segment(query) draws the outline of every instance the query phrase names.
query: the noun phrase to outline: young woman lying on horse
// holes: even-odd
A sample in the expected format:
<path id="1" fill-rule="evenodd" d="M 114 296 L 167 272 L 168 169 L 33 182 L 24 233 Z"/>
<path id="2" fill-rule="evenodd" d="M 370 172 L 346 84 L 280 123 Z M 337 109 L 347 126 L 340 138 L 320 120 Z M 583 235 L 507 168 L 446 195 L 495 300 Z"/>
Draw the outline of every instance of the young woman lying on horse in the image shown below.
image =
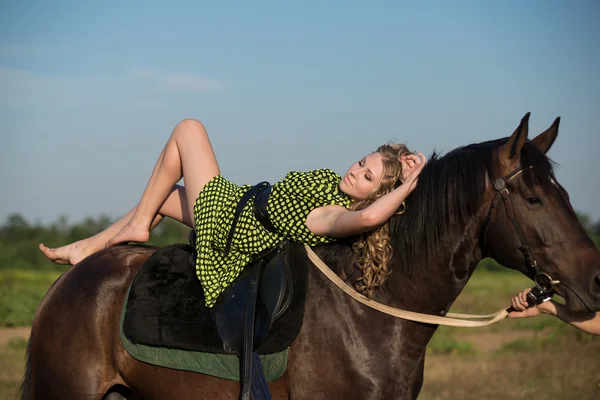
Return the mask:
<path id="1" fill-rule="evenodd" d="M 207 306 L 212 306 L 221 292 L 237 277 L 253 256 L 273 247 L 287 239 L 312 245 L 329 242 L 334 239 L 363 234 L 355 244 L 355 263 L 359 269 L 355 287 L 364 294 L 371 295 L 373 290 L 382 284 L 389 273 L 387 267 L 392 252 L 387 223 L 388 219 L 398 211 L 407 197 L 415 188 L 418 177 L 426 163 L 426 157 L 420 153 L 413 154 L 402 144 L 383 145 L 351 166 L 342 178 L 328 168 L 304 173 L 292 172 L 270 189 L 266 206 L 269 222 L 275 229 L 271 231 L 265 228 L 256 217 L 251 203 L 247 203 L 239 215 L 230 243 L 228 237 L 238 202 L 250 187 L 233 185 L 222 177 L 207 132 L 201 122 L 187 119 L 176 126 L 160 155 L 144 192 L 137 206 L 107 229 L 89 238 L 58 248 L 49 248 L 40 243 L 40 248 L 47 258 L 59 264 L 76 264 L 88 256 L 104 248 L 127 242 L 147 242 L 150 232 L 166 215 L 196 230 L 197 236 L 196 246 L 198 255 L 196 270 L 204 289 Z M 175 185 L 183 177 L 186 187 Z"/>
<path id="2" fill-rule="evenodd" d="M 354 256 L 361 266 L 385 265 L 386 217 L 395 213 L 406 195 L 407 213 L 389 218 L 389 235 L 393 252 L 388 268 L 394 270 L 372 296 L 386 305 L 433 315 L 445 315 L 484 257 L 488 257 L 533 279 L 540 275 L 559 282 L 551 287 L 573 312 L 600 312 L 600 253 L 577 218 L 566 191 L 556 179 L 548 153 L 558 135 L 559 118 L 548 129 L 529 140 L 529 114 L 525 115 L 512 135 L 462 146 L 443 156 L 431 155 L 425 168 L 404 151 L 371 154 L 330 185 L 334 174 L 326 170 L 312 174 L 291 173 L 267 195 L 269 217 L 280 236 L 299 238 L 315 243 L 355 232 L 364 233 L 314 249 L 344 280 L 358 272 L 348 261 Z M 198 399 L 237 398 L 240 384 L 208 375 L 155 366 L 132 358 L 123 347 L 120 332 L 123 303 L 137 271 L 156 252 L 152 246 L 114 246 L 94 254 L 64 273 L 46 294 L 34 316 L 22 393 L 26 399 L 103 399 L 122 389 L 136 398 L 169 399 Z M 307 290 L 302 328 L 291 349 L 284 377 L 268 384 L 274 399 L 417 399 L 422 385 L 427 346 L 438 326 L 394 318 L 361 305 L 326 279 L 310 262 L 302 245 L 288 245 L 290 268 L 307 268 Z M 179 219 L 198 229 L 198 245 L 209 250 L 198 262 L 203 279 L 222 282 L 205 272 L 215 258 L 225 253 L 226 232 L 233 224 L 233 205 L 245 189 L 230 184 L 221 178 L 203 127 L 195 121 L 186 121 L 177 128 L 162 155 L 143 200 L 125 219 L 98 237 L 53 252 L 43 248 L 51 259 L 72 264 L 108 244 L 126 240 L 147 240 L 149 229 L 171 208 L 179 211 Z M 274 237 L 255 220 L 250 204 L 241 212 L 227 261 L 237 259 Z M 371 285 L 387 271 L 365 270 L 358 284 Z M 367 196 L 379 183 L 382 197 L 375 201 Z M 184 173 L 187 188 L 172 188 Z M 285 207 L 289 198 L 302 210 Z M 397 166 L 394 173 L 387 173 L 390 163 Z M 418 175 L 418 186 L 408 195 Z M 222 191 L 232 191 L 232 196 L 218 195 Z M 258 236 L 265 241 L 244 241 Z M 382 258 L 368 259 L 372 253 Z"/>

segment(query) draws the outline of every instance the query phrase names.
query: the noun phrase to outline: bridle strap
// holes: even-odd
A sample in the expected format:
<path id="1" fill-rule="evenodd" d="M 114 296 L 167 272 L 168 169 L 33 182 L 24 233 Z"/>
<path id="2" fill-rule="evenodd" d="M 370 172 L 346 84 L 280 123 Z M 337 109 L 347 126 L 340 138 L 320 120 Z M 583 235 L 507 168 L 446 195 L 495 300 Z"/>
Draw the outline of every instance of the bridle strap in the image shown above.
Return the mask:
<path id="1" fill-rule="evenodd" d="M 548 293 L 552 292 L 554 286 L 560 282 L 552 279 L 548 274 L 541 271 L 528 246 L 525 236 L 516 216 L 509 195 L 510 193 L 506 183 L 517 177 L 525 171 L 529 169 L 533 169 L 532 165 L 518 167 L 504 177 L 493 180 L 493 187 L 497 192 L 492 201 L 483 233 L 483 249 L 482 253 L 489 255 L 487 248 L 487 238 L 489 227 L 492 223 L 495 216 L 498 198 L 502 198 L 503 203 L 508 217 L 515 233 L 518 244 L 518 248 L 523 254 L 526 265 L 534 274 L 534 280 L 538 286 Z"/>
<path id="2" fill-rule="evenodd" d="M 506 183 L 517 177 L 525 171 L 529 169 L 533 169 L 533 165 L 518 167 L 504 177 L 493 180 L 493 188 L 497 191 L 491 205 L 488 220 L 485 227 L 484 240 L 484 249 L 487 253 L 487 236 L 489 227 L 493 221 L 495 214 L 498 198 L 501 198 L 508 217 L 510 221 L 517 238 L 519 250 L 523 253 L 527 266 L 535 271 L 536 274 L 540 273 L 536 262 L 533 258 L 530 251 L 526 240 L 517 218 L 515 216 L 514 209 L 510 200 L 508 187 Z"/>

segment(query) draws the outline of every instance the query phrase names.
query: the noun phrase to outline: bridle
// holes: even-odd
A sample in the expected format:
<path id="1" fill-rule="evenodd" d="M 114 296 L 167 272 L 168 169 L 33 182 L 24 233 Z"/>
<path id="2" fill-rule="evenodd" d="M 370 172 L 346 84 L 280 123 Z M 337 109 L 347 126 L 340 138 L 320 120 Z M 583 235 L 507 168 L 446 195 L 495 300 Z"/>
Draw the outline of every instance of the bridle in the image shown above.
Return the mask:
<path id="1" fill-rule="evenodd" d="M 487 238 L 490 225 L 493 223 L 500 197 L 508 218 L 511 222 L 518 244 L 518 248 L 523 254 L 527 268 L 533 272 L 536 285 L 541 291 L 549 297 L 553 291 L 554 286 L 560 283 L 560 281 L 552 279 L 550 275 L 542 271 L 533 257 L 530 250 L 518 220 L 515 216 L 514 210 L 509 196 L 510 194 L 507 183 L 520 175 L 525 171 L 534 168 L 533 165 L 517 167 L 505 176 L 501 178 L 494 179 L 490 176 L 492 182 L 492 186 L 496 192 L 489 209 L 487 218 L 482 235 L 484 255 L 490 255 L 487 249 Z"/>

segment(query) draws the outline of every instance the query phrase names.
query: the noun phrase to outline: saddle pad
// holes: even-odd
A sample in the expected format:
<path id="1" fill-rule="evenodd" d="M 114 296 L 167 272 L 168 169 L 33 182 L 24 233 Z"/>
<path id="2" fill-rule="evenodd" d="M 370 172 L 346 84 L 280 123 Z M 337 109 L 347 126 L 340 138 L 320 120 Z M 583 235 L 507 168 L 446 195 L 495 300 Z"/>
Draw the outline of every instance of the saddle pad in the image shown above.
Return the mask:
<path id="1" fill-rule="evenodd" d="M 195 267 L 188 262 L 193 247 L 182 244 L 176 244 L 158 249 L 137 272 L 125 300 L 122 330 L 124 337 L 134 344 L 218 354 L 227 354 L 223 347 L 223 343 L 216 330 L 213 310 L 205 307 L 202 287 L 195 273 Z M 294 295 L 289 308 L 281 317 L 274 322 L 268 336 L 258 348 L 258 354 L 272 354 L 281 352 L 287 349 L 299 333 L 302 323 L 307 285 L 307 265 L 299 265 L 292 268 L 292 276 L 294 287 Z M 287 252 L 284 247 L 284 257 L 287 263 Z"/>
<path id="2" fill-rule="evenodd" d="M 134 358 L 139 361 L 167 368 L 196 372 L 220 378 L 238 381 L 240 380 L 240 361 L 236 355 L 218 354 L 148 346 L 130 341 L 124 333 L 123 329 L 126 303 L 124 303 L 120 326 L 120 337 L 125 350 Z M 278 380 L 285 372 L 287 365 L 288 349 L 278 353 L 259 356 L 262 364 L 267 382 Z"/>

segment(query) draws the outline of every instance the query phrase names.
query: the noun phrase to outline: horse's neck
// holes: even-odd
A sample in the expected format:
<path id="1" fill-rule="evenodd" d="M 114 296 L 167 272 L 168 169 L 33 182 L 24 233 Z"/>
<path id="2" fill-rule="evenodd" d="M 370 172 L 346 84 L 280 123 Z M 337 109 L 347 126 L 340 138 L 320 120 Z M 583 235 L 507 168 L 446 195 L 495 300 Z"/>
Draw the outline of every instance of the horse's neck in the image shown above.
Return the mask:
<path id="1" fill-rule="evenodd" d="M 427 260 L 425 250 L 419 264 L 403 268 L 401 252 L 397 251 L 396 255 L 392 261 L 393 271 L 387 280 L 379 295 L 380 299 L 387 304 L 412 311 L 440 315 L 444 315 L 467 283 L 481 258 L 481 252 L 478 241 L 480 230 L 476 222 L 464 228 L 462 237 L 457 237 L 454 243 L 446 246 L 447 250 L 439 260 Z M 412 272 L 411 274 L 403 273 L 404 269 Z"/>
<path id="2" fill-rule="evenodd" d="M 441 244 L 446 250 L 439 260 L 427 260 L 427 250 L 423 250 L 423 255 L 417 265 L 403 265 L 402 249 L 396 249 L 392 262 L 391 273 L 382 287 L 377 291 L 375 300 L 391 306 L 411 311 L 440 315 L 445 314 L 468 281 L 482 257 L 479 244 L 482 222 L 485 218 L 486 207 L 482 207 L 477 216 L 473 217 L 467 226 L 455 228 L 462 235 L 448 235 L 454 238 L 451 243 Z M 354 267 L 352 263 L 352 250 L 345 244 L 335 243 L 327 246 L 327 250 L 323 249 L 317 251 L 328 266 L 345 280 L 353 275 Z M 413 271 L 410 274 L 403 271 Z M 349 297 L 349 301 L 354 301 Z"/>

